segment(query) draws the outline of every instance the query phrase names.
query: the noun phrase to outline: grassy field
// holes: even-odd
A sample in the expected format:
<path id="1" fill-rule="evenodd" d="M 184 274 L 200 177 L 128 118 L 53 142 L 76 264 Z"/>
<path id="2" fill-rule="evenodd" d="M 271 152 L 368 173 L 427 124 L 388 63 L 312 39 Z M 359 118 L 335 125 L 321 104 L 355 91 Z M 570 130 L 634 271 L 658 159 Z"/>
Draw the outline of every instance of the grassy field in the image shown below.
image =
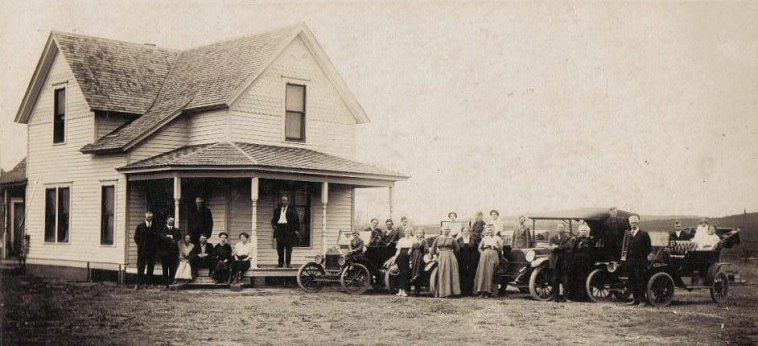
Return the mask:
<path id="1" fill-rule="evenodd" d="M 623 304 L 563 303 L 540 303 L 516 292 L 496 299 L 460 298 L 456 299 L 400 298 L 378 293 L 352 297 L 335 289 L 316 294 L 306 294 L 295 288 L 246 289 L 238 293 L 220 289 L 210 290 L 164 291 L 156 289 L 135 291 L 111 284 L 70 283 L 30 277 L 8 276 L 2 278 L 2 344 L 77 344 L 82 345 L 127 344 L 171 345 L 177 344 L 238 345 L 261 344 L 488 344 L 621 344 L 758 344 L 758 288 L 754 285 L 734 286 L 730 302 L 724 305 L 712 304 L 707 291 L 678 291 L 673 304 L 666 308 L 628 307 Z"/>

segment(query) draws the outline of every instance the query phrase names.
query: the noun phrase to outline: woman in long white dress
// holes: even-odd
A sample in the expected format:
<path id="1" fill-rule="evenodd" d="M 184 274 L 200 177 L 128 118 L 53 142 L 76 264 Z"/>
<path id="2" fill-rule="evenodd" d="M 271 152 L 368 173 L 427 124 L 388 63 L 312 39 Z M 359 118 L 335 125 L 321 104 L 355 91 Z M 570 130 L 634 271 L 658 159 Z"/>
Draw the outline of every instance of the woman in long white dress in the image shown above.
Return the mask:
<path id="1" fill-rule="evenodd" d="M 706 232 L 702 234 L 700 232 L 696 234 L 693 240 L 698 244 L 697 250 L 703 251 L 707 251 L 714 250 L 720 241 L 720 237 L 716 233 L 717 229 L 715 225 L 709 225 Z"/>
<path id="2" fill-rule="evenodd" d="M 179 261 L 174 280 L 184 280 L 189 281 L 193 279 L 192 274 L 192 269 L 190 263 L 191 259 L 194 255 L 194 251 L 195 245 L 191 241 L 191 234 L 185 234 L 182 241 L 179 244 Z"/>

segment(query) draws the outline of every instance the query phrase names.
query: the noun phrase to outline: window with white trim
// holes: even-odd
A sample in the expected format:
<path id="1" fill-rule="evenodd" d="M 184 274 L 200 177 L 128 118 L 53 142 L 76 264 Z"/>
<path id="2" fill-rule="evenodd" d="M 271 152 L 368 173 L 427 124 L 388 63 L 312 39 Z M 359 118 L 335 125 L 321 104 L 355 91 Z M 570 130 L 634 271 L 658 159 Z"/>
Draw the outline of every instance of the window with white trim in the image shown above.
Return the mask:
<path id="1" fill-rule="evenodd" d="M 52 187 L 45 190 L 45 242 L 65 243 L 69 242 L 70 206 L 70 187 Z"/>
<path id="2" fill-rule="evenodd" d="M 53 143 L 61 143 L 65 142 L 65 128 L 66 106 L 66 89 L 64 88 L 54 89 L 54 107 L 53 130 Z"/>
<path id="3" fill-rule="evenodd" d="M 305 142 L 306 105 L 306 86 L 302 85 L 287 83 L 286 87 L 285 104 L 285 139 L 289 141 Z"/>
<path id="4" fill-rule="evenodd" d="M 115 215 L 115 185 L 103 185 L 101 188 L 101 236 L 100 241 L 102 245 L 114 245 Z"/>

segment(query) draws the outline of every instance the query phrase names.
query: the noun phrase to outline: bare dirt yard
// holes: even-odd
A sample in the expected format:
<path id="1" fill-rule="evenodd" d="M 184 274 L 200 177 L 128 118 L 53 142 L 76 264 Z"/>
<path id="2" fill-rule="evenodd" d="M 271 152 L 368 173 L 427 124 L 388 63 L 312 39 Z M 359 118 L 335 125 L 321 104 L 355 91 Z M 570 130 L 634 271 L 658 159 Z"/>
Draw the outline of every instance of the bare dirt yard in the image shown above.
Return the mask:
<path id="1" fill-rule="evenodd" d="M 758 286 L 733 286 L 731 298 L 724 306 L 712 302 L 707 291 L 677 291 L 674 303 L 666 308 L 628 307 L 620 303 L 544 303 L 531 300 L 527 295 L 516 293 L 493 299 L 461 298 L 454 299 L 402 298 L 380 293 L 352 296 L 335 289 L 309 295 L 296 288 L 246 289 L 240 292 L 219 289 L 168 291 L 153 289 L 134 291 L 125 286 L 97 283 L 73 283 L 22 276 L 6 276 L 1 279 L 2 345 L 50 344 L 83 345 L 128 344 L 168 345 L 179 344 L 233 345 L 269 344 L 328 345 L 399 344 L 482 344 L 486 345 L 563 344 L 629 345 L 654 344 L 688 345 L 701 344 L 758 344 Z"/>

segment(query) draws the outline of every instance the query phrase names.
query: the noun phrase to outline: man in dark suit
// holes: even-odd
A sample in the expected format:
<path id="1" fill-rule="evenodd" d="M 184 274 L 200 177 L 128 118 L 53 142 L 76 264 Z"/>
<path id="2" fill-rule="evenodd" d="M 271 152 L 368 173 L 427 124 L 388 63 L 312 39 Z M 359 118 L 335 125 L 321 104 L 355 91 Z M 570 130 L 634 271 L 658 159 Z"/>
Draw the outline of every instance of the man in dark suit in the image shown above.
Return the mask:
<path id="1" fill-rule="evenodd" d="M 145 276 L 147 276 L 147 282 L 152 282 L 154 269 L 155 259 L 160 244 L 159 231 L 160 227 L 153 222 L 153 213 L 149 210 L 145 212 L 145 221 L 139 224 L 135 230 L 134 241 L 137 245 L 137 251 L 138 255 L 137 266 L 138 271 L 137 276 L 137 283 L 134 289 L 138 289 L 142 286 L 146 286 Z"/>
<path id="2" fill-rule="evenodd" d="M 676 220 L 674 224 L 674 229 L 669 235 L 669 241 L 687 241 L 692 239 L 692 237 L 688 231 L 687 230 L 683 230 L 681 223 L 681 221 L 677 220 Z"/>
<path id="3" fill-rule="evenodd" d="M 271 223 L 274 233 L 274 237 L 277 242 L 278 267 L 283 267 L 285 264 L 287 268 L 291 268 L 291 258 L 293 246 L 299 242 L 300 221 L 299 216 L 295 208 L 290 206 L 287 196 L 282 196 L 280 200 L 280 206 L 275 209 Z"/>
<path id="4" fill-rule="evenodd" d="M 384 234 L 382 238 L 385 246 L 395 247 L 396 244 L 400 237 L 400 231 L 394 227 L 394 223 L 393 223 L 392 219 L 387 219 L 385 223 L 386 229 Z"/>
<path id="5" fill-rule="evenodd" d="M 177 242 L 181 239 L 181 233 L 179 229 L 174 226 L 174 217 L 169 217 L 166 223 L 166 227 L 161 230 L 159 234 L 160 242 L 160 246 L 158 251 L 161 262 L 164 284 L 167 289 L 173 282 L 178 263 L 179 250 Z"/>
<path id="6" fill-rule="evenodd" d="M 191 266 L 195 276 L 197 276 L 197 269 L 202 268 L 209 268 L 209 277 L 213 277 L 213 245 L 208 243 L 205 235 L 200 235 L 199 242 L 193 249 L 193 255 L 191 261 Z"/>
<path id="7" fill-rule="evenodd" d="M 550 243 L 554 246 L 552 255 L 550 258 L 550 265 L 554 270 L 553 284 L 554 290 L 554 301 L 566 300 L 560 298 L 560 289 L 559 285 L 563 285 L 563 295 L 566 296 L 570 287 L 569 280 L 570 261 L 575 241 L 575 237 L 565 231 L 565 225 L 561 223 L 557 227 L 558 232 L 550 238 Z"/>
<path id="8" fill-rule="evenodd" d="M 380 229 L 378 227 L 379 220 L 375 218 L 371 218 L 370 225 L 365 231 L 371 232 L 371 236 L 369 244 L 371 246 L 381 246 L 385 244 L 383 238 L 384 232 Z"/>
<path id="9" fill-rule="evenodd" d="M 629 228 L 627 219 L 618 216 L 618 211 L 616 207 L 611 207 L 609 210 L 609 217 L 604 222 L 603 228 L 606 233 L 602 235 L 601 239 L 604 249 L 606 259 L 611 260 L 618 260 L 622 249 L 622 245 L 619 241 L 623 239 L 624 232 Z"/>
<path id="10" fill-rule="evenodd" d="M 195 208 L 191 209 L 188 214 L 188 227 L 193 243 L 197 245 L 199 242 L 200 235 L 205 235 L 206 238 L 211 238 L 213 227 L 213 218 L 210 209 L 205 206 L 203 197 L 197 197 L 195 200 Z"/>
<path id="11" fill-rule="evenodd" d="M 633 301 L 627 305 L 633 305 L 644 304 L 644 296 L 646 284 L 645 279 L 645 273 L 649 262 L 648 258 L 652 251 L 651 239 L 648 233 L 639 229 L 639 216 L 633 215 L 629 217 L 630 228 L 628 231 L 628 237 L 626 253 L 627 268 L 629 279 L 629 285 L 632 291 Z"/>

